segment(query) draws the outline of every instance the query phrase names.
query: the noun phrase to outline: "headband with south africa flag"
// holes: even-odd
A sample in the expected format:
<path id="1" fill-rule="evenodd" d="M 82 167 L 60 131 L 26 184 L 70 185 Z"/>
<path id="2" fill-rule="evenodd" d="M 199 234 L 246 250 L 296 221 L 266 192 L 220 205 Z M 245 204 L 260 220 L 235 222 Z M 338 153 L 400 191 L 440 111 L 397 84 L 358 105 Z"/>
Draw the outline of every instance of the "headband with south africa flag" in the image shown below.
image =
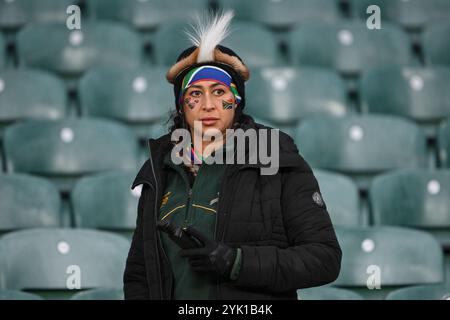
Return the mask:
<path id="1" fill-rule="evenodd" d="M 214 66 L 210 66 L 206 65 L 206 66 L 197 67 L 188 72 L 183 79 L 181 87 L 180 95 L 179 100 L 180 105 L 182 105 L 182 101 L 184 94 L 189 87 L 197 82 L 207 80 L 212 81 L 216 81 L 230 88 L 230 90 L 233 94 L 235 98 L 237 106 L 241 101 L 241 97 L 238 92 L 236 85 L 232 82 L 232 78 L 230 74 L 224 70 L 218 67 Z"/>

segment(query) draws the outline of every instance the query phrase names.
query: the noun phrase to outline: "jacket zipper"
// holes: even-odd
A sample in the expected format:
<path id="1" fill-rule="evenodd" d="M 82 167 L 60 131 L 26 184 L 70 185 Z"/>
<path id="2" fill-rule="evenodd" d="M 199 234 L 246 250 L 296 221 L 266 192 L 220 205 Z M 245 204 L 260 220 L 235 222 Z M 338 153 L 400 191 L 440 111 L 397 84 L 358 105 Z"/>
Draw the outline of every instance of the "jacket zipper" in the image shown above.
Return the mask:
<path id="1" fill-rule="evenodd" d="M 184 223 L 184 227 L 187 227 L 187 225 L 189 221 L 191 209 L 192 193 L 192 188 L 190 187 L 189 186 L 188 191 L 187 208 L 185 215 Z"/>

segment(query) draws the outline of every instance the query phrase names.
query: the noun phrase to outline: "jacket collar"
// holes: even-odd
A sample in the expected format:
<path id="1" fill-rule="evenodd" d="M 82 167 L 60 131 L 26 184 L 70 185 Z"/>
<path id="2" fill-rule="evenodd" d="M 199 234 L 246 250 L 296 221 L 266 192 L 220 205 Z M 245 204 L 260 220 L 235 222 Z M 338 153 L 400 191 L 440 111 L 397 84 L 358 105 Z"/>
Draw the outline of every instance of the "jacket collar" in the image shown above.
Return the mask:
<path id="1" fill-rule="evenodd" d="M 166 134 L 156 139 L 148 139 L 148 145 L 149 157 L 139 171 L 132 185 L 132 188 L 140 184 L 147 183 L 153 186 L 154 182 L 153 170 L 157 173 L 163 166 L 163 159 L 166 154 L 171 151 L 173 145 L 170 134 Z M 279 168 L 296 167 L 300 168 L 300 170 L 307 172 L 311 171 L 310 167 L 299 153 L 297 147 L 292 138 L 280 130 L 279 135 L 279 145 L 280 151 Z M 269 127 L 256 123 L 251 118 L 240 127 L 245 131 L 249 128 L 260 129 L 270 129 Z M 267 167 L 269 166 L 259 163 L 253 164 L 233 164 L 234 170 L 239 170 L 245 168 L 258 168 Z M 248 154 L 248 149 L 245 150 Z"/>

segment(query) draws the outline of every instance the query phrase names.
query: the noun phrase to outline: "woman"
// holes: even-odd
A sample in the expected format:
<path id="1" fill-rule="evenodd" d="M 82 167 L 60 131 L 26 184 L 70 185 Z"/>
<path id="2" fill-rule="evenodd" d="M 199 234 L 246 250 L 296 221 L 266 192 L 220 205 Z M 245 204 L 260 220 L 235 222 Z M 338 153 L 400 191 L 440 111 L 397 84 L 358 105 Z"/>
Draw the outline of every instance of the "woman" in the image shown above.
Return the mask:
<path id="1" fill-rule="evenodd" d="M 137 175 L 132 187 L 143 185 L 138 207 L 137 223 L 127 261 L 124 277 L 125 299 L 296 299 L 296 289 L 324 285 L 335 280 L 340 272 L 341 252 L 326 206 L 321 197 L 319 187 L 310 167 L 300 155 L 292 139 L 284 133 L 279 132 L 278 166 L 276 174 L 262 175 L 263 163 L 210 163 L 206 161 L 222 151 L 230 152 L 228 129 L 254 130 L 258 133 L 269 128 L 254 122 L 252 118 L 243 113 L 245 102 L 245 81 L 249 79 L 249 69 L 233 51 L 218 44 L 226 37 L 232 13 L 228 12 L 203 25 L 201 21 L 194 35 L 189 35 L 194 46 L 184 51 L 167 74 L 168 81 L 174 84 L 176 111 L 171 132 L 185 128 L 191 138 L 183 152 L 175 151 L 181 143 L 169 134 L 149 141 L 150 156 Z M 181 227 L 187 237 L 195 240 L 196 247 L 183 247 L 163 229 L 157 228 L 162 222 Z M 213 130 L 224 138 L 212 141 L 208 139 L 194 140 L 199 136 L 207 136 Z M 252 145 L 246 145 L 244 152 L 248 157 Z M 237 150 L 233 145 L 231 151 L 235 156 Z"/>

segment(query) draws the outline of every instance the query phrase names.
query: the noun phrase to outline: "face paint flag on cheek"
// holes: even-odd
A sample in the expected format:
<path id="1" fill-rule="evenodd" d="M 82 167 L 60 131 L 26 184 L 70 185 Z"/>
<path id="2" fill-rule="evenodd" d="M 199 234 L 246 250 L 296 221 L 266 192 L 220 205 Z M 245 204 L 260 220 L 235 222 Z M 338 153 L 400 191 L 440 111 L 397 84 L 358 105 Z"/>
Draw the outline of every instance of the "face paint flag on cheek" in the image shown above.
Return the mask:
<path id="1" fill-rule="evenodd" d="M 232 78 L 230 74 L 224 70 L 218 67 L 214 66 L 200 66 L 202 67 L 195 68 L 188 72 L 183 79 L 180 94 L 179 101 L 181 106 L 183 101 L 183 97 L 187 89 L 191 86 L 197 82 L 202 81 L 216 81 L 228 87 L 235 97 L 235 101 L 234 105 L 238 106 L 241 100 L 241 98 L 237 90 L 236 85 L 232 82 Z"/>

